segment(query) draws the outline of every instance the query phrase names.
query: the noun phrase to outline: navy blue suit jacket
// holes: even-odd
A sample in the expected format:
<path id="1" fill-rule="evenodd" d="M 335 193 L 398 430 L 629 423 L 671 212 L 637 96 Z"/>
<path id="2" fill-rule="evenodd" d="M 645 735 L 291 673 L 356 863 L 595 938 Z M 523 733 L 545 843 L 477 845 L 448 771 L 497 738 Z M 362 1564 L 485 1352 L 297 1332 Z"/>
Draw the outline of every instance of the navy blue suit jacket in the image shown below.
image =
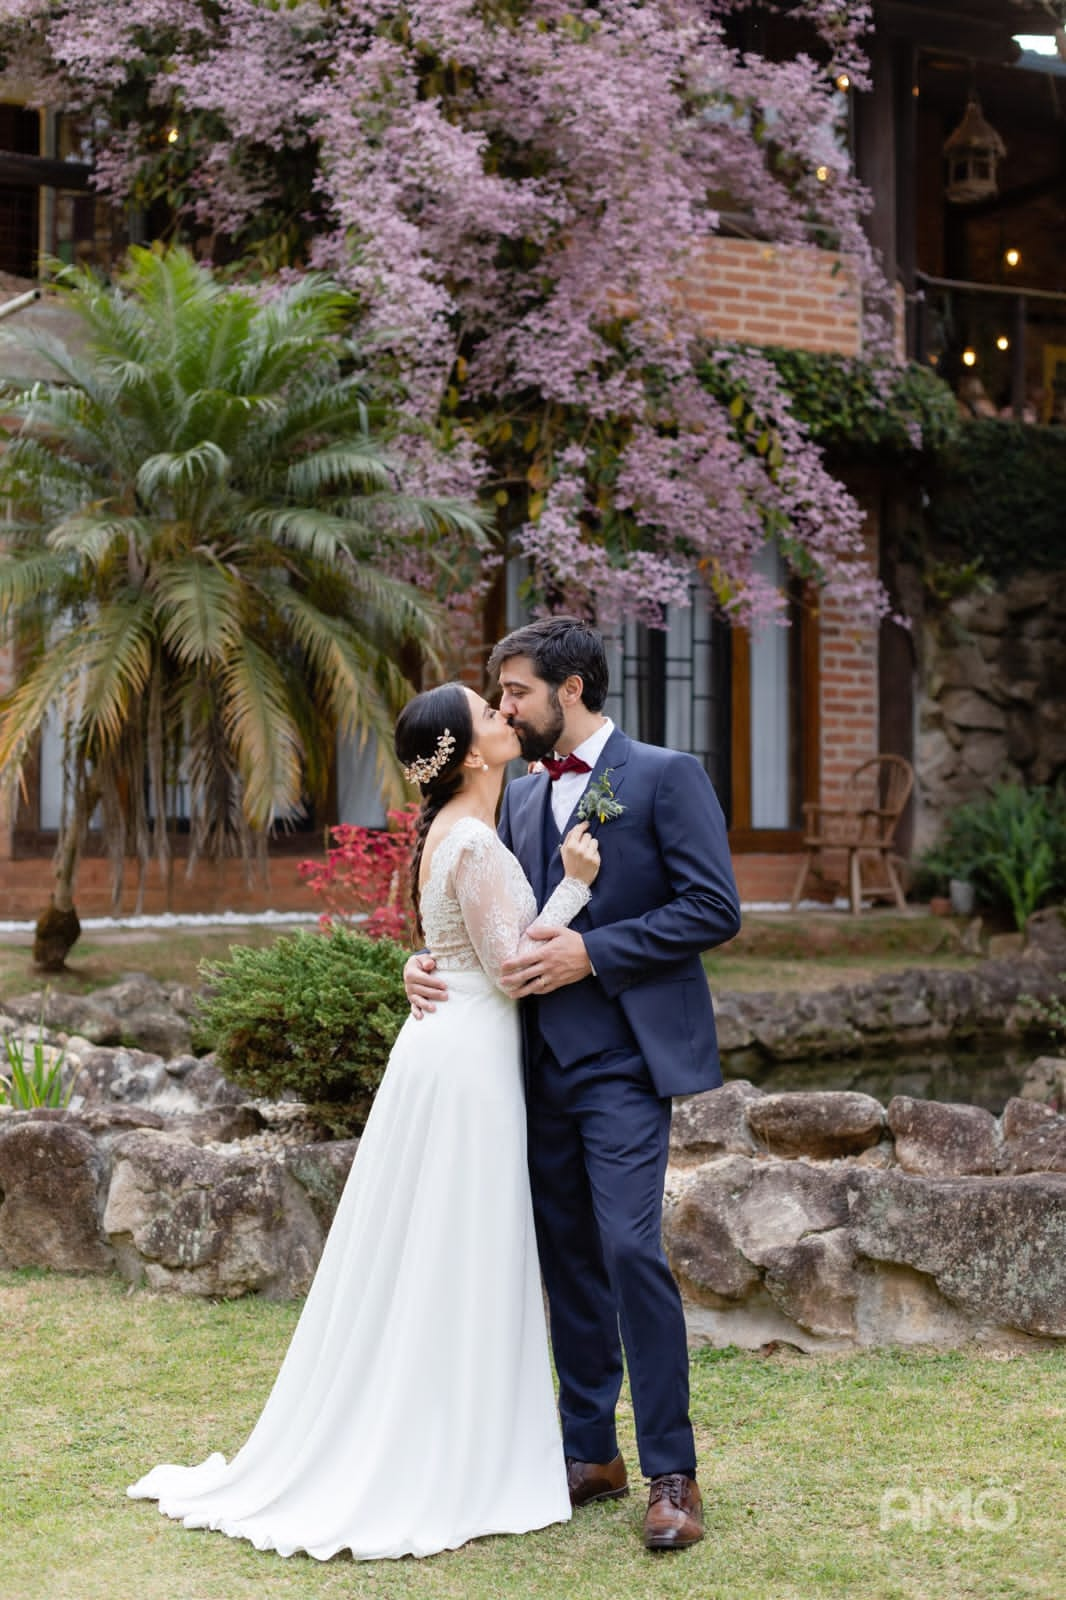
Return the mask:
<path id="1" fill-rule="evenodd" d="M 564 1066 L 635 1039 L 659 1096 L 695 1093 L 721 1084 L 713 1009 L 700 953 L 733 937 L 740 927 L 740 912 L 723 815 L 706 771 L 693 756 L 633 741 L 616 728 L 611 735 L 591 777 L 609 769 L 611 785 L 624 813 L 609 822 L 592 824 L 600 845 L 601 867 L 589 903 L 571 925 L 582 934 L 595 975 L 524 1005 L 527 1030 L 538 1028 Z M 551 783 L 545 772 L 513 780 L 505 790 L 499 830 L 502 841 L 517 855 L 542 907 L 563 873 L 550 806 Z"/>

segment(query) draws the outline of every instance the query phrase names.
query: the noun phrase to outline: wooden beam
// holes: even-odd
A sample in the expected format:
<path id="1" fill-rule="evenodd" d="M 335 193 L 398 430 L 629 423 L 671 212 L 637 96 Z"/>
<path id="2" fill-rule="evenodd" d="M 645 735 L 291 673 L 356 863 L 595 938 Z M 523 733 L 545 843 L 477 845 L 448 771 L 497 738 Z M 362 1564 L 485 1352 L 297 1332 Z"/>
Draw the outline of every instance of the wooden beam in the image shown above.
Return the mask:
<path id="1" fill-rule="evenodd" d="M 1012 65 L 1022 53 L 1012 36 L 1016 32 L 1025 32 L 1027 24 L 1042 33 L 1050 34 L 1052 30 L 1046 12 L 1040 24 L 1028 23 L 1022 13 L 1008 19 L 976 18 L 962 10 L 905 3 L 901 0 L 884 0 L 875 7 L 875 39 L 880 33 L 906 39 L 919 48 L 935 50 L 970 60 Z"/>
<path id="2" fill-rule="evenodd" d="M 0 150 L 0 184 L 34 188 L 49 187 L 66 190 L 89 191 L 92 169 L 90 165 L 15 153 Z"/>

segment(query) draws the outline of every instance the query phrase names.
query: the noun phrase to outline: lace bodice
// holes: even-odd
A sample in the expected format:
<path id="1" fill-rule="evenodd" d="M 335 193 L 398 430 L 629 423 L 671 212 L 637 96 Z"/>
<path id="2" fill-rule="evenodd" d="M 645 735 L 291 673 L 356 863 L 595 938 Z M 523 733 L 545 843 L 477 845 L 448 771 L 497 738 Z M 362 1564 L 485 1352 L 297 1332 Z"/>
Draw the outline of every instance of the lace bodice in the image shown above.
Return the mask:
<path id="1" fill-rule="evenodd" d="M 421 919 L 428 946 L 440 969 L 481 969 L 498 984 L 503 961 L 518 953 L 530 925 L 566 927 L 591 898 L 588 886 L 571 877 L 562 879 L 538 917 L 534 893 L 516 858 L 485 823 L 469 816 L 460 819 L 435 849 L 421 893 Z"/>

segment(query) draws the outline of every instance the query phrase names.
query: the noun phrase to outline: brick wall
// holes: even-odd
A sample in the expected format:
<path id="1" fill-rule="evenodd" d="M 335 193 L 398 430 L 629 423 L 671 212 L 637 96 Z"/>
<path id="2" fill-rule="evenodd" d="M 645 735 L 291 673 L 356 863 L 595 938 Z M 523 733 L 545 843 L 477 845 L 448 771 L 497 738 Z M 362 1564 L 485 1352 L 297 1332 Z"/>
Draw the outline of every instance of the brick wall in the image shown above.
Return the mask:
<path id="1" fill-rule="evenodd" d="M 759 241 L 715 237 L 700 246 L 684 285 L 685 298 L 709 337 L 761 345 L 773 344 L 820 352 L 856 355 L 861 351 L 861 297 L 854 275 L 842 257 L 810 247 L 774 245 Z"/>
<path id="2" fill-rule="evenodd" d="M 303 854 L 287 853 L 270 861 L 269 884 L 255 880 L 249 887 L 242 863 L 233 859 L 217 864 L 199 862 L 191 881 L 186 881 L 184 861 L 176 861 L 169 891 L 154 865 L 148 872 L 142 909 L 146 915 L 168 911 L 210 913 L 226 910 L 256 912 L 270 909 L 284 911 L 318 911 L 321 907 L 296 872 L 299 858 L 322 858 L 321 841 L 309 839 Z M 49 858 L 0 860 L 0 919 L 34 919 L 46 906 L 53 881 Z M 104 859 L 88 858 L 80 864 L 75 900 L 81 918 L 112 915 L 110 865 Z M 131 862 L 127 870 L 128 883 L 120 908 L 125 915 L 135 911 L 135 873 Z"/>
<path id="3" fill-rule="evenodd" d="M 821 799 L 828 805 L 838 800 L 848 776 L 858 765 L 878 753 L 879 729 L 878 662 L 878 627 L 876 622 L 856 620 L 854 610 L 838 600 L 826 599 L 821 610 L 820 708 L 821 722 Z M 878 535 L 875 516 L 868 511 L 866 530 L 867 560 L 876 565 Z"/>

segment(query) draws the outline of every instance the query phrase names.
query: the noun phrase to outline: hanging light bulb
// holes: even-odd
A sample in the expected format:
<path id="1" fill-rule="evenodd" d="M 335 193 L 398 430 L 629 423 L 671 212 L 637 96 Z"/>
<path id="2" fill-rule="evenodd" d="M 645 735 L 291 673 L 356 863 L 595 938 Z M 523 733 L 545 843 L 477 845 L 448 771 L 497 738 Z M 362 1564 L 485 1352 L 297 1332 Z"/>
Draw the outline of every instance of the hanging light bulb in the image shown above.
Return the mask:
<path id="1" fill-rule="evenodd" d="M 173 126 L 167 130 L 166 138 L 168 143 L 172 145 L 178 142 L 179 138 L 179 131 L 177 127 Z"/>
<path id="2" fill-rule="evenodd" d="M 969 368 L 974 367 L 977 361 L 977 356 L 974 348 L 968 347 L 963 351 L 961 359 L 964 365 Z"/>
<path id="3" fill-rule="evenodd" d="M 1004 334 L 1000 334 L 996 340 L 996 345 L 997 349 L 1004 352 L 1008 350 L 1010 346 L 1009 338 Z"/>
<path id="4" fill-rule="evenodd" d="M 1004 261 L 1008 267 L 1015 268 L 1019 266 L 1021 261 L 1021 255 L 1019 250 L 1014 247 L 1009 247 L 1004 254 Z"/>
<path id="5" fill-rule="evenodd" d="M 828 181 L 830 174 L 830 170 L 828 166 L 824 165 L 820 165 L 816 168 L 815 175 L 819 182 L 824 183 Z"/>
<path id="6" fill-rule="evenodd" d="M 835 80 L 835 86 L 842 93 L 847 92 L 851 85 L 851 80 L 848 72 L 842 71 L 837 76 Z"/>

